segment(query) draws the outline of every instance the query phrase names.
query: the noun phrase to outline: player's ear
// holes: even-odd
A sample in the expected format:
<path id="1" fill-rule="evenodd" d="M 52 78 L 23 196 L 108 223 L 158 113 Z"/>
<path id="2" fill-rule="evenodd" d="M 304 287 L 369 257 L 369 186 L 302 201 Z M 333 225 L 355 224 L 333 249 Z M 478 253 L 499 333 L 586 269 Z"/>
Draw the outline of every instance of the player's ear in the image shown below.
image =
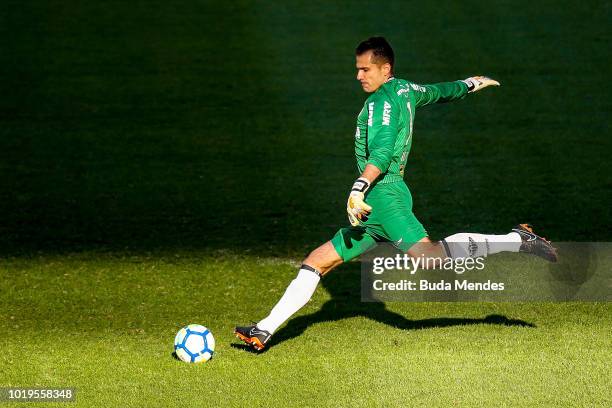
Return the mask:
<path id="1" fill-rule="evenodd" d="M 391 71 L 391 65 L 388 63 L 383 63 L 381 67 L 382 73 L 385 75 L 390 75 Z"/>

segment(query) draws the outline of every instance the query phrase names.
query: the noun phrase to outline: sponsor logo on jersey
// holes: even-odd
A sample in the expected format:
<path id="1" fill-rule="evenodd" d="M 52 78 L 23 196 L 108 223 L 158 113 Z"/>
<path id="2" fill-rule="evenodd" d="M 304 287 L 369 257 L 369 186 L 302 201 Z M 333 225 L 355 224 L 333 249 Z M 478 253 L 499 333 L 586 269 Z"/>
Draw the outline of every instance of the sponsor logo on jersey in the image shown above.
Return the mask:
<path id="1" fill-rule="evenodd" d="M 382 120 L 382 124 L 385 126 L 389 126 L 390 122 L 391 108 L 391 104 L 389 104 L 386 100 L 384 103 L 383 115 Z"/>
<path id="2" fill-rule="evenodd" d="M 372 126 L 373 115 L 374 107 L 374 102 L 372 102 L 368 104 L 368 126 Z"/>
<path id="3" fill-rule="evenodd" d="M 403 86 L 405 87 L 397 91 L 397 95 L 400 96 L 405 93 L 408 93 L 410 90 L 410 88 L 408 84 L 407 84 Z"/>
<path id="4" fill-rule="evenodd" d="M 426 92 L 425 88 L 421 86 L 414 84 L 410 84 L 410 85 L 415 91 Z"/>
<path id="5" fill-rule="evenodd" d="M 360 129 L 357 125 L 356 130 L 355 136 L 356 140 L 359 140 L 360 138 Z"/>

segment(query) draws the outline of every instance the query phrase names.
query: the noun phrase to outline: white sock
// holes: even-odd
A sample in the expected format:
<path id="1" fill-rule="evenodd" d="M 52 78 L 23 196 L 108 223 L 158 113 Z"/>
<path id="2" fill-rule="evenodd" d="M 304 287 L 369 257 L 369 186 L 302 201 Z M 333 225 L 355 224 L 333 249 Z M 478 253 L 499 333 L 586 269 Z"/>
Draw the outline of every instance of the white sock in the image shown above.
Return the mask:
<path id="1" fill-rule="evenodd" d="M 503 235 L 489 235 L 473 233 L 458 233 L 450 236 L 442 240 L 447 256 L 454 258 L 462 258 L 485 257 L 489 255 L 505 251 L 510 252 L 518 252 L 522 243 L 521 237 L 517 232 L 513 232 Z"/>
<path id="2" fill-rule="evenodd" d="M 284 294 L 267 317 L 256 324 L 259 329 L 274 333 L 281 324 L 282 324 L 307 303 L 310 299 L 315 291 L 320 279 L 320 273 L 313 268 L 307 265 L 302 265 L 296 278 L 288 286 Z"/>

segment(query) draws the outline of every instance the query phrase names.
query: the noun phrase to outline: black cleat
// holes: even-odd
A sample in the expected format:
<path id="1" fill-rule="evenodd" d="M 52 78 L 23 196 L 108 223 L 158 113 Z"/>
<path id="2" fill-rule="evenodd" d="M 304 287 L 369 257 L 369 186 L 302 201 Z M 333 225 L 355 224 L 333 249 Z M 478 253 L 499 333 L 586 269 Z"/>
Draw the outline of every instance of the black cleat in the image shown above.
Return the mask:
<path id="1" fill-rule="evenodd" d="M 234 332 L 237 338 L 243 341 L 250 346 L 259 351 L 263 350 L 271 337 L 271 334 L 267 331 L 259 329 L 256 325 L 251 325 L 253 326 L 236 327 Z"/>
<path id="2" fill-rule="evenodd" d="M 532 225 L 526 224 L 520 224 L 511 230 L 518 233 L 521 236 L 522 242 L 519 252 L 529 253 L 541 257 L 551 262 L 557 262 L 557 255 L 556 248 L 553 247 L 550 241 L 533 233 Z"/>

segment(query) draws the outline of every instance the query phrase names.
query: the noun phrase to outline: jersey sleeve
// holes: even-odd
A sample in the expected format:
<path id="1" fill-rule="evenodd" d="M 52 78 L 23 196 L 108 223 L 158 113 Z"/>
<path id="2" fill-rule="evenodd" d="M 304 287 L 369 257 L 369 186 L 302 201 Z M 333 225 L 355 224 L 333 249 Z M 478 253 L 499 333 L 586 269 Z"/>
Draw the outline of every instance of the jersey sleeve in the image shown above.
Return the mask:
<path id="1" fill-rule="evenodd" d="M 390 165 L 393 155 L 395 143 L 398 133 L 399 109 L 389 98 L 385 97 L 368 103 L 368 145 L 369 155 L 366 165 L 371 164 L 377 167 L 383 174 L 387 171 Z"/>
<path id="2" fill-rule="evenodd" d="M 414 91 L 416 107 L 424 106 L 435 103 L 443 103 L 465 98 L 468 92 L 468 86 L 462 81 L 453 81 L 427 85 L 421 85 L 411 84 Z"/>

